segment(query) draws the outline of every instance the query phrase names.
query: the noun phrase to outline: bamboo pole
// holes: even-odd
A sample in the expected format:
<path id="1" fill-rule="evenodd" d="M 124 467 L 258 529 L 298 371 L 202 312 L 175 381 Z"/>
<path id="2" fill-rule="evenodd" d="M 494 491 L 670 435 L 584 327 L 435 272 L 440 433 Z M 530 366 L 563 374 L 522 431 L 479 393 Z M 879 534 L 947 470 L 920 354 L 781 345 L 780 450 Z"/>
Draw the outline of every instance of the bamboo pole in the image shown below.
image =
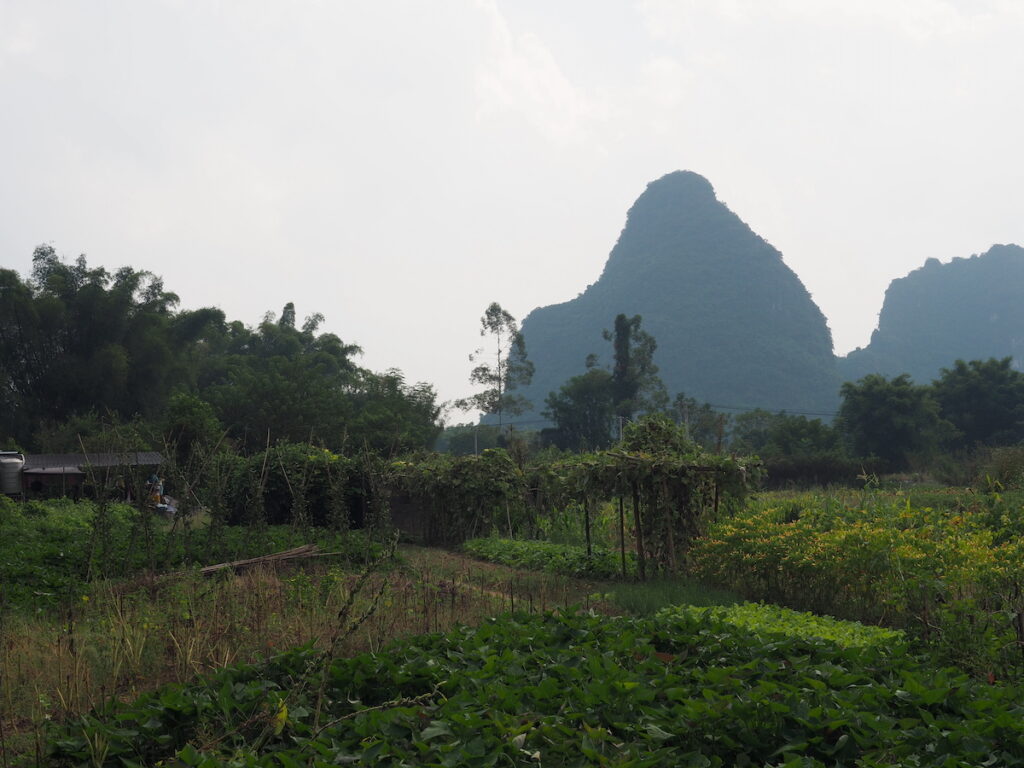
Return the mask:
<path id="1" fill-rule="evenodd" d="M 625 543 L 624 510 L 624 502 L 622 494 L 618 493 L 618 500 L 619 523 L 620 541 L 620 550 L 622 574 L 625 579 L 627 573 Z"/>
<path id="2" fill-rule="evenodd" d="M 592 558 L 591 520 L 590 505 L 590 498 L 588 493 L 584 498 L 585 534 L 588 560 Z"/>
<path id="3" fill-rule="evenodd" d="M 632 494 L 634 518 L 636 537 L 636 546 L 638 561 L 639 576 L 641 581 L 646 581 L 646 570 L 644 546 L 643 532 L 641 520 L 640 497 L 638 486 L 635 480 L 632 485 Z"/>

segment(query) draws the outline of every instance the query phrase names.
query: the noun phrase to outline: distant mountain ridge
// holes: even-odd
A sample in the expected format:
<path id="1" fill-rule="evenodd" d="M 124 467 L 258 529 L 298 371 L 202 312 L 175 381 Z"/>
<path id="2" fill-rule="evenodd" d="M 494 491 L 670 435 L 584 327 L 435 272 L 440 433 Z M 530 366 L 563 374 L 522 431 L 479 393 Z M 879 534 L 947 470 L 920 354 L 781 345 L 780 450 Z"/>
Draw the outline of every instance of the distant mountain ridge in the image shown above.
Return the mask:
<path id="1" fill-rule="evenodd" d="M 546 395 L 583 370 L 586 355 L 596 352 L 604 365 L 610 362 L 610 345 L 600 336 L 618 313 L 642 315 L 644 327 L 659 343 L 654 359 L 671 396 L 679 392 L 715 403 L 772 409 L 799 408 L 829 412 L 836 407 L 839 382 L 830 333 L 823 315 L 795 273 L 784 264 L 780 253 L 755 233 L 717 198 L 710 183 L 695 172 L 677 171 L 652 182 L 627 213 L 627 222 L 598 280 L 574 300 L 533 310 L 521 323 L 528 353 L 536 368 L 532 384 L 517 391 L 533 401 L 535 414 L 543 410 Z"/>
<path id="2" fill-rule="evenodd" d="M 539 420 L 546 396 L 583 371 L 587 354 L 596 353 L 602 365 L 610 365 L 611 349 L 601 335 L 619 313 L 642 315 L 644 327 L 659 343 L 654 359 L 671 397 L 680 392 L 717 405 L 826 414 L 836 411 L 840 384 L 875 372 L 891 376 L 907 372 L 919 383 L 927 383 L 956 360 L 1013 356 L 1018 369 L 1024 361 L 1024 248 L 998 244 L 982 255 L 942 264 L 935 259 L 889 285 L 876 331 L 868 346 L 837 359 L 825 318 L 797 276 L 783 261 L 782 255 L 719 201 L 707 179 L 690 171 L 676 171 L 650 183 L 628 212 L 627 221 L 598 279 L 574 300 L 535 309 L 521 323 L 528 353 L 537 370 L 530 386 L 516 390 L 533 402 L 533 410 L 517 421 Z"/>
<path id="3" fill-rule="evenodd" d="M 893 280 L 887 289 L 878 325 L 867 347 L 856 349 L 838 362 L 844 380 L 856 380 L 871 372 L 891 376 L 908 372 L 917 383 L 926 383 L 938 377 L 942 368 L 948 368 L 957 360 L 1013 357 L 1015 366 L 1020 370 L 1024 361 L 1024 248 L 1014 245 L 994 245 L 985 254 L 956 259 L 944 264 L 933 258 L 904 277 Z"/>

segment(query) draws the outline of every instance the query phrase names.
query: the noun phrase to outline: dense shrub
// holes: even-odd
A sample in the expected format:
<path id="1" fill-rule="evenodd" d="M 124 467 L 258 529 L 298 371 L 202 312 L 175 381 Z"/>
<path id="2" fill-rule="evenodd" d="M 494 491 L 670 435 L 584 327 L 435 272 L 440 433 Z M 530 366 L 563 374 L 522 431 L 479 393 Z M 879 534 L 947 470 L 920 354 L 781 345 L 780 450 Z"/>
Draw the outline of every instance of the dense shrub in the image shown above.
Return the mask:
<path id="1" fill-rule="evenodd" d="M 980 469 L 979 483 L 994 481 L 998 482 L 1005 488 L 1024 488 L 1024 445 L 994 448 L 988 458 L 982 465 Z"/>

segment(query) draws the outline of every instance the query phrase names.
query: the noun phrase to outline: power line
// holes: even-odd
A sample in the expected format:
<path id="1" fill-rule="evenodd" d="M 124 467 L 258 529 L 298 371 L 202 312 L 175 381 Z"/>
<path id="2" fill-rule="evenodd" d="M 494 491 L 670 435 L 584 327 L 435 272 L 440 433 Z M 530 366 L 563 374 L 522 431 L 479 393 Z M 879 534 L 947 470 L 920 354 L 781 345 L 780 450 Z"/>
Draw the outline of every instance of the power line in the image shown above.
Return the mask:
<path id="1" fill-rule="evenodd" d="M 834 417 L 838 415 L 838 412 L 819 412 L 785 408 L 772 412 L 790 415 L 818 416 L 825 417 Z M 769 410 L 763 407 L 743 406 L 736 406 L 711 403 L 705 403 L 713 408 L 725 410 L 731 410 L 749 412 L 760 410 L 767 411 Z"/>
<path id="2" fill-rule="evenodd" d="M 804 410 L 784 408 L 773 412 L 761 406 L 743 406 L 712 403 L 703 403 L 717 410 L 743 412 L 766 411 L 773 415 L 780 414 L 819 417 L 837 417 L 839 412 L 829 412 Z M 534 419 L 511 422 L 504 422 L 499 426 L 506 427 L 541 424 L 550 425 L 554 423 L 549 419 Z M 498 424 L 478 424 L 464 425 L 473 428 L 483 426 L 498 428 Z"/>

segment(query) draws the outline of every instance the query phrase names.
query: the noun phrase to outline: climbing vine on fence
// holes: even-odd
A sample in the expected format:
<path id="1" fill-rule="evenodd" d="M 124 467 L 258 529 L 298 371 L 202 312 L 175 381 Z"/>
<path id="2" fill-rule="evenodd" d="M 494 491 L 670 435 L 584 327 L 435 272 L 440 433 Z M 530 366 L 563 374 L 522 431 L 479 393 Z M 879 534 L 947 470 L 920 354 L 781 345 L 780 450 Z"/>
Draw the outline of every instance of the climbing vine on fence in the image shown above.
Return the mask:
<path id="1" fill-rule="evenodd" d="M 430 514 L 429 539 L 449 543 L 495 532 L 511 537 L 535 535 L 538 516 L 571 506 L 582 510 L 588 552 L 591 547 L 590 517 L 599 504 L 615 503 L 619 516 L 620 558 L 625 572 L 627 540 L 632 537 L 642 579 L 648 572 L 677 570 L 682 564 L 690 543 L 717 514 L 742 503 L 749 486 L 760 478 L 760 464 L 755 461 L 705 453 L 684 438 L 672 423 L 652 418 L 629 426 L 620 445 L 610 450 L 520 465 L 503 449 L 488 449 L 478 456 L 455 457 L 437 454 L 395 464 L 395 477 L 404 493 L 419 501 L 425 514 Z"/>
<path id="2" fill-rule="evenodd" d="M 640 578 L 660 571 L 669 572 L 683 567 L 690 544 L 718 514 L 741 504 L 749 487 L 761 478 L 759 461 L 705 453 L 669 421 L 650 417 L 628 426 L 620 443 L 610 450 L 580 455 L 549 455 L 530 461 L 501 449 L 489 449 L 474 457 L 432 453 L 390 460 L 364 453 L 347 458 L 310 445 L 279 443 L 252 457 L 229 456 L 222 462 L 212 462 L 203 483 L 196 483 L 202 501 L 216 519 L 228 523 L 289 523 L 301 530 L 309 526 L 362 527 L 379 532 L 392 525 L 395 501 L 419 524 L 419 534 L 428 543 L 454 543 L 495 533 L 512 538 L 537 538 L 542 528 L 541 519 L 556 512 L 581 515 L 588 552 L 592 551 L 591 522 L 599 508 L 612 504 L 618 515 L 619 559 L 625 575 L 628 549 L 635 551 Z"/>
<path id="3" fill-rule="evenodd" d="M 533 507 L 527 503 L 528 495 L 524 472 L 505 450 L 492 449 L 475 456 L 453 456 L 446 454 L 430 454 L 413 459 L 393 462 L 393 477 L 398 490 L 417 503 L 424 514 L 429 516 L 426 534 L 428 540 L 443 543 L 458 542 L 498 530 L 510 536 L 528 534 L 535 530 Z"/>

